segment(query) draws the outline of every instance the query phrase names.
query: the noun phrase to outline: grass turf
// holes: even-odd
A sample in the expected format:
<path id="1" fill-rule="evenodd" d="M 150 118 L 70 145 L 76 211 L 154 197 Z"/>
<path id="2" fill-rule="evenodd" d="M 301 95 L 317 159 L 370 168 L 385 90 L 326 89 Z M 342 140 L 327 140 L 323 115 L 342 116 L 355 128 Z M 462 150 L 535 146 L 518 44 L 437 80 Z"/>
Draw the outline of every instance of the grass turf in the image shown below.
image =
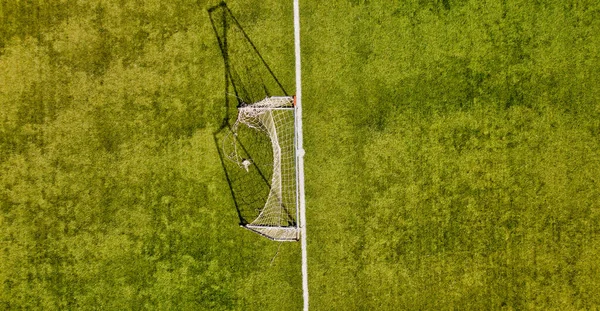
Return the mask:
<path id="1" fill-rule="evenodd" d="M 344 310 L 449 309 L 592 309 L 598 307 L 600 235 L 600 102 L 599 5 L 592 1 L 556 1 L 536 4 L 528 1 L 447 1 L 302 3 L 307 209 L 311 306 L 316 309 Z M 39 1 L 2 4 L 0 18 L 0 186 L 0 282 L 0 307 L 7 309 L 295 309 L 301 306 L 299 244 L 276 244 L 237 227 L 238 220 L 212 135 L 224 115 L 224 64 L 206 8 L 217 3 L 178 1 L 55 3 Z M 288 92 L 293 89 L 292 4 L 273 1 L 231 1 L 229 7 Z"/>

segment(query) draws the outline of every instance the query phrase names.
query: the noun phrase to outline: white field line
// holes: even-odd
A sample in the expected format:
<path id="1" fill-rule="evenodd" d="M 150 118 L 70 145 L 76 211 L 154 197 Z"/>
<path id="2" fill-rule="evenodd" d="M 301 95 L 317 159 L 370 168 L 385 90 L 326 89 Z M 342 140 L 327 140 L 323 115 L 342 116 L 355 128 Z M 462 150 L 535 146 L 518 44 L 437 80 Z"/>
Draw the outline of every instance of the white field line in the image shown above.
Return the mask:
<path id="1" fill-rule="evenodd" d="M 299 0 L 294 0 L 293 4 L 294 14 L 295 63 L 296 93 L 296 109 L 295 120 L 297 128 L 296 143 L 297 171 L 298 178 L 297 182 L 298 192 L 298 199 L 300 215 L 299 223 L 300 227 L 301 250 L 302 258 L 302 276 L 303 298 L 303 307 L 304 311 L 308 311 L 309 307 L 308 276 L 307 253 L 306 221 L 305 208 L 304 179 L 304 155 L 302 129 L 302 101 L 301 64 L 300 41 L 300 25 Z"/>

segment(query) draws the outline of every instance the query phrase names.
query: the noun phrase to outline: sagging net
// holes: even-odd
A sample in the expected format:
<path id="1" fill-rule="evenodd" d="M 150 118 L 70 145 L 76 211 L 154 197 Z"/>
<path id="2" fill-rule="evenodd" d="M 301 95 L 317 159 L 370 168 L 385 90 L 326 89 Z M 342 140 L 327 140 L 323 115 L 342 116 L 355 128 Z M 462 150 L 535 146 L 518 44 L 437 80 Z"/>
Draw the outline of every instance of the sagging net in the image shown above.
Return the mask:
<path id="1" fill-rule="evenodd" d="M 267 237 L 278 241 L 294 240 L 298 238 L 296 198 L 296 173 L 295 150 L 294 115 L 293 97 L 268 97 L 263 100 L 252 104 L 243 105 L 238 108 L 237 119 L 233 126 L 229 139 L 224 140 L 223 150 L 226 157 L 238 165 L 239 169 L 244 171 L 248 174 L 258 174 L 269 187 L 269 193 L 263 207 L 256 211 L 257 215 L 251 222 L 242 226 Z M 253 152 L 248 148 L 270 148 L 272 157 L 252 157 Z M 267 141 L 270 146 L 265 146 Z"/>

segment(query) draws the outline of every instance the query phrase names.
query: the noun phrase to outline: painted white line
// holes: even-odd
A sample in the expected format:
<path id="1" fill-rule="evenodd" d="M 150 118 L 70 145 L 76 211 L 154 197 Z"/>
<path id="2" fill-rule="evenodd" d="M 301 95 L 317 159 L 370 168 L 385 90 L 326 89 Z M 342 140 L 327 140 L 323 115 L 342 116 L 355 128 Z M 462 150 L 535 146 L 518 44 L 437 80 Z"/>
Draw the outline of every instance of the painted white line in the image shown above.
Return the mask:
<path id="1" fill-rule="evenodd" d="M 301 250 L 302 258 L 302 276 L 303 298 L 303 307 L 304 311 L 308 311 L 309 307 L 308 275 L 307 252 L 306 221 L 305 203 L 304 182 L 304 155 L 302 129 L 302 94 L 301 71 L 300 33 L 300 25 L 299 0 L 294 0 L 293 4 L 294 14 L 295 63 L 296 93 L 296 111 L 295 118 L 297 135 L 296 136 L 297 175 L 298 199 L 300 215 L 299 223 L 300 227 Z"/>

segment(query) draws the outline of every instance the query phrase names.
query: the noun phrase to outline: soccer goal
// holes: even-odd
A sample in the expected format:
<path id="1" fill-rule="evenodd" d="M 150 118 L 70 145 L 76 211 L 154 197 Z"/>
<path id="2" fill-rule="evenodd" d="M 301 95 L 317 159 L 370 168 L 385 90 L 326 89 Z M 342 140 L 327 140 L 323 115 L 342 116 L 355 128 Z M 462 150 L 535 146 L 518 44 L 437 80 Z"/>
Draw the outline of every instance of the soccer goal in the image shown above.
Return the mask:
<path id="1" fill-rule="evenodd" d="M 290 97 L 242 26 L 224 2 L 207 10 L 223 57 L 225 73 L 225 117 L 219 129 L 213 134 L 221 162 L 241 226 L 275 241 L 301 241 L 303 309 L 308 311 L 308 275 L 305 196 L 304 191 L 304 154 L 302 132 L 302 98 L 300 38 L 300 8 L 298 0 L 293 0 L 296 96 Z M 234 96 L 238 107 L 229 104 Z"/>
<path id="2" fill-rule="evenodd" d="M 238 107 L 237 119 L 232 127 L 230 139 L 226 140 L 223 149 L 227 158 L 237 164 L 238 168 L 248 174 L 259 174 L 270 189 L 265 204 L 256 211 L 256 217 L 247 223 L 242 223 L 241 226 L 275 241 L 295 241 L 299 239 L 297 186 L 295 113 L 294 96 L 266 97 L 266 98 L 258 102 L 249 104 L 243 104 Z M 253 145 L 257 145 L 261 142 L 267 142 L 270 146 L 263 144 L 259 148 L 269 148 L 271 152 L 270 157 L 252 157 L 253 153 L 248 151 L 242 141 L 251 141 Z"/>

